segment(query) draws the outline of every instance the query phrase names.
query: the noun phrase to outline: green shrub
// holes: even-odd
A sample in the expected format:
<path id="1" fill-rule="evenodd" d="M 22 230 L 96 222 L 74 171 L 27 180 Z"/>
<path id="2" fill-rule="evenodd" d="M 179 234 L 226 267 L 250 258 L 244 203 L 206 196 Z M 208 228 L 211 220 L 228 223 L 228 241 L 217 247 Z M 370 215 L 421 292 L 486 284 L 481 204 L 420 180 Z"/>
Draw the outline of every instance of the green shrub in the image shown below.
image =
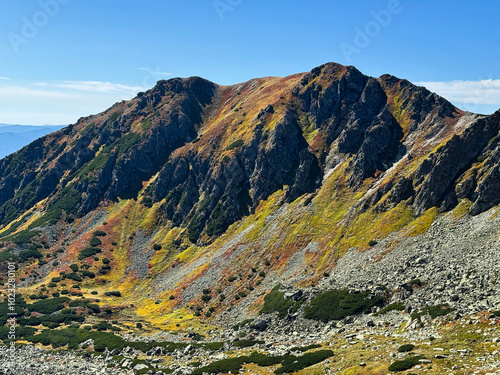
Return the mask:
<path id="1" fill-rule="evenodd" d="M 107 296 L 121 297 L 121 292 L 117 291 L 109 291 L 104 293 L 106 297 Z"/>
<path id="2" fill-rule="evenodd" d="M 220 202 L 218 202 L 211 214 L 209 220 L 207 224 L 207 235 L 212 236 L 218 236 L 222 234 L 226 230 L 228 226 L 226 222 L 226 216 L 227 210 L 225 210 L 223 204 Z"/>
<path id="3" fill-rule="evenodd" d="M 95 329 L 99 331 L 104 331 L 113 329 L 111 324 L 107 322 L 102 321 L 92 326 Z"/>
<path id="4" fill-rule="evenodd" d="M 232 345 L 239 348 L 244 348 L 252 346 L 258 344 L 264 344 L 264 341 L 256 340 L 239 340 L 233 342 Z"/>
<path id="5" fill-rule="evenodd" d="M 27 305 L 21 294 L 16 294 L 15 297 L 15 302 L 14 311 L 13 311 L 9 308 L 7 299 L 4 299 L 4 301 L 0 303 L 0 326 L 6 323 L 7 319 L 8 313 L 16 313 L 18 318 L 24 315 L 24 309 Z"/>
<path id="6" fill-rule="evenodd" d="M 247 358 L 248 362 L 254 363 L 258 365 L 259 366 L 264 367 L 276 365 L 281 363 L 289 358 L 297 358 L 294 356 L 272 356 L 257 352 L 253 351 Z"/>
<path id="7" fill-rule="evenodd" d="M 197 214 L 196 213 L 190 221 L 187 227 L 188 231 L 188 236 L 189 240 L 193 243 L 196 243 L 201 233 L 203 225 L 202 222 L 202 217 Z"/>
<path id="8" fill-rule="evenodd" d="M 409 352 L 413 350 L 415 346 L 412 344 L 404 344 L 398 348 L 398 352 Z"/>
<path id="9" fill-rule="evenodd" d="M 244 143 L 242 139 L 238 139 L 230 144 L 230 145 L 226 147 L 226 151 L 229 151 L 242 146 Z"/>
<path id="10" fill-rule="evenodd" d="M 128 344 L 121 338 L 111 333 L 103 332 L 90 332 L 86 329 L 66 328 L 68 329 L 56 330 L 43 330 L 40 334 L 26 338 L 33 343 L 40 343 L 44 345 L 52 345 L 54 348 L 68 345 L 68 349 L 76 349 L 80 343 L 90 339 L 94 339 L 94 349 L 99 352 L 103 352 L 107 347 L 109 351 L 114 349 L 121 350 Z"/>
<path id="11" fill-rule="evenodd" d="M 229 358 L 217 361 L 214 362 L 206 366 L 196 369 L 192 373 L 192 375 L 212 374 L 227 373 L 237 374 L 245 361 L 247 357 L 238 357 L 236 358 Z"/>
<path id="12" fill-rule="evenodd" d="M 419 360 L 424 358 L 421 356 L 412 356 L 414 357 L 409 357 L 402 360 L 396 361 L 389 366 L 389 371 L 402 371 L 407 370 L 419 364 L 420 364 Z"/>
<path id="13" fill-rule="evenodd" d="M 77 264 L 72 264 L 71 263 L 70 268 L 73 272 L 78 272 L 79 268 Z"/>
<path id="14" fill-rule="evenodd" d="M 5 251 L 0 252 L 0 262 L 2 262 L 8 260 L 14 261 L 18 259 L 19 258 L 17 255 L 13 254 L 10 253 L 10 249 Z"/>
<path id="15" fill-rule="evenodd" d="M 233 330 L 237 331 L 238 330 L 242 327 L 243 327 L 252 322 L 253 322 L 254 319 L 246 319 L 232 326 Z"/>
<path id="16" fill-rule="evenodd" d="M 290 356 L 286 356 L 285 360 L 282 361 L 282 367 L 276 370 L 274 374 L 279 374 L 295 372 L 321 362 L 334 355 L 333 351 L 329 350 L 319 350 L 311 353 L 307 353 L 299 357 Z"/>
<path id="17" fill-rule="evenodd" d="M 403 284 L 403 288 L 411 292 L 413 291 L 413 287 L 419 287 L 423 286 L 423 282 L 419 279 L 413 279 L 407 283 Z"/>
<path id="18" fill-rule="evenodd" d="M 431 306 L 427 306 L 421 309 L 420 311 L 411 313 L 411 318 L 414 319 L 418 319 L 423 315 L 430 315 L 433 319 L 439 316 L 443 316 L 455 311 L 455 309 L 446 304 L 438 304 L 440 305 Z"/>
<path id="19" fill-rule="evenodd" d="M 64 307 L 63 303 L 69 302 L 71 300 L 67 297 L 59 297 L 55 298 L 40 300 L 31 304 L 26 306 L 29 311 L 35 311 L 42 314 L 50 314 L 63 309 Z"/>
<path id="20" fill-rule="evenodd" d="M 382 315 L 391 311 L 403 311 L 405 310 L 405 306 L 403 302 L 395 302 L 385 307 L 376 313 L 375 312 L 374 316 L 378 316 Z"/>
<path id="21" fill-rule="evenodd" d="M 293 347 L 289 350 L 291 351 L 306 352 L 306 351 L 318 348 L 322 347 L 321 346 L 320 344 L 313 344 L 303 347 Z"/>
<path id="22" fill-rule="evenodd" d="M 95 273 L 85 270 L 83 270 L 82 269 L 81 274 L 83 277 L 87 277 L 92 279 L 96 277 Z"/>
<path id="23" fill-rule="evenodd" d="M 224 347 L 224 343 L 222 342 L 211 342 L 207 343 L 201 343 L 195 345 L 200 347 L 206 350 L 215 351 L 220 350 Z"/>
<path id="24" fill-rule="evenodd" d="M 102 245 L 102 241 L 97 237 L 93 237 L 92 239 L 91 237 L 90 243 L 89 241 L 91 247 L 96 247 Z"/>
<path id="25" fill-rule="evenodd" d="M 38 231 L 24 230 L 14 235 L 10 236 L 4 239 L 11 241 L 17 245 L 20 245 L 30 243 L 32 238 L 39 235 L 42 232 Z M 20 253 L 18 257 L 23 258 Z M 22 260 L 26 260 L 28 259 L 24 259 Z"/>
<path id="26" fill-rule="evenodd" d="M 264 305 L 260 310 L 259 314 L 278 312 L 278 317 L 283 318 L 287 315 L 289 309 L 294 303 L 294 301 L 290 299 L 285 299 L 284 297 L 285 291 L 279 291 L 281 284 L 277 284 L 264 298 Z"/>
<path id="27" fill-rule="evenodd" d="M 30 327 L 18 326 L 20 327 L 16 327 L 15 336 L 16 334 L 16 339 L 33 336 L 32 335 L 36 332 L 36 329 Z M 9 327 L 7 326 L 0 326 L 0 340 L 3 340 L 4 342 L 8 340 L 9 332 Z"/>
<path id="28" fill-rule="evenodd" d="M 78 259 L 81 260 L 85 259 L 85 258 L 94 256 L 96 254 L 101 252 L 101 249 L 94 247 L 87 247 L 82 250 L 81 250 L 79 254 Z"/>
<path id="29" fill-rule="evenodd" d="M 84 281 L 83 280 L 80 275 L 76 274 L 78 273 L 73 272 L 73 273 L 68 274 L 63 277 L 66 279 L 71 279 L 78 282 Z"/>
<path id="30" fill-rule="evenodd" d="M 94 237 L 101 237 L 106 236 L 106 232 L 105 232 L 101 230 L 98 230 L 93 233 Z"/>
<path id="31" fill-rule="evenodd" d="M 323 361 L 333 355 L 332 350 L 321 350 L 319 351 L 305 354 L 299 357 L 291 355 L 277 356 L 270 356 L 265 354 L 254 352 L 247 356 L 224 359 L 225 360 L 216 361 L 204 367 L 196 369 L 192 374 L 195 375 L 201 375 L 205 373 L 239 373 L 239 372 L 244 363 L 254 363 L 260 366 L 265 367 L 279 364 L 283 365 L 274 372 L 276 374 L 288 373 L 298 371 Z"/>
<path id="32" fill-rule="evenodd" d="M 30 248 L 28 250 L 22 251 L 19 254 L 19 259 L 20 257 L 22 261 L 26 261 L 31 258 L 41 259 L 43 256 L 43 254 L 35 247 L 31 247 L 30 245 Z"/>
<path id="33" fill-rule="evenodd" d="M 47 315 L 39 317 L 32 317 L 18 320 L 20 325 L 29 326 L 36 326 L 41 324 L 50 328 L 55 325 L 59 326 L 61 324 L 70 324 L 73 322 L 77 322 L 82 323 L 85 321 L 85 317 L 82 315 L 78 315 L 71 313 L 65 313 L 62 310 L 61 314 L 55 315 Z"/>
<path id="34" fill-rule="evenodd" d="M 162 246 L 159 244 L 154 244 L 153 247 L 154 250 L 157 251 L 161 250 Z"/>
<path id="35" fill-rule="evenodd" d="M 492 138 L 489 140 L 488 145 L 490 145 L 496 142 L 500 139 L 500 134 L 495 135 L 493 138 Z"/>
<path id="36" fill-rule="evenodd" d="M 70 307 L 84 307 L 90 303 L 89 301 L 82 299 L 75 299 L 71 301 L 70 301 L 68 305 Z"/>
<path id="37" fill-rule="evenodd" d="M 371 292 L 367 291 L 360 293 L 352 294 L 347 290 L 331 290 L 322 293 L 314 298 L 306 307 L 304 317 L 308 319 L 312 319 L 327 322 L 333 320 L 341 320 L 349 316 L 360 313 L 369 313 L 374 306 L 383 306 L 383 299 L 379 296 L 368 298 Z"/>

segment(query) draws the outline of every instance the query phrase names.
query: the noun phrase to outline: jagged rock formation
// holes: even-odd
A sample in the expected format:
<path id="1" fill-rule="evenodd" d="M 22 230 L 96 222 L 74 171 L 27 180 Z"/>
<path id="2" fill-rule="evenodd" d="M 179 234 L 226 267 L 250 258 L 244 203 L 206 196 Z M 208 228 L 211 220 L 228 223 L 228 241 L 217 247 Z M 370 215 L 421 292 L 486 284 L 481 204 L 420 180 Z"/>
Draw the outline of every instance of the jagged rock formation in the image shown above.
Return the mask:
<path id="1" fill-rule="evenodd" d="M 189 228 L 191 241 L 197 241 L 203 233 L 210 238 L 221 234 L 229 225 L 255 209 L 259 203 L 281 188 L 286 187 L 286 198 L 289 202 L 320 187 L 326 173 L 347 160 L 348 187 L 358 189 L 367 178 L 379 178 L 380 184 L 365 201 L 365 206 L 393 207 L 402 201 L 408 201 L 417 215 L 436 205 L 447 211 L 455 206 L 459 197 L 474 201 L 470 212 L 477 214 L 499 203 L 494 193 L 498 166 L 495 137 L 499 129 L 499 114 L 483 118 L 462 112 L 443 99 L 425 89 L 388 75 L 377 78 L 367 77 L 353 67 L 327 64 L 308 73 L 280 79 L 274 78 L 254 80 L 239 86 L 221 87 L 200 78 L 176 79 L 159 82 L 156 87 L 129 102 L 118 103 L 105 113 L 83 119 L 59 132 L 36 141 L 0 162 L 0 220 L 4 226 L 37 203 L 47 199 L 46 209 L 60 205 L 51 222 L 55 223 L 61 214 L 82 216 L 97 208 L 104 201 L 137 197 L 144 181 L 150 181 L 142 201 L 148 205 L 165 200 L 161 212 L 165 219 Z M 471 169 L 473 163 L 483 153 L 484 167 Z M 390 191 L 390 198 L 381 204 L 380 199 Z M 407 171 L 411 163 L 416 163 L 416 171 Z M 391 169 L 397 173 L 384 174 Z M 68 197 L 71 204 L 63 204 Z"/>

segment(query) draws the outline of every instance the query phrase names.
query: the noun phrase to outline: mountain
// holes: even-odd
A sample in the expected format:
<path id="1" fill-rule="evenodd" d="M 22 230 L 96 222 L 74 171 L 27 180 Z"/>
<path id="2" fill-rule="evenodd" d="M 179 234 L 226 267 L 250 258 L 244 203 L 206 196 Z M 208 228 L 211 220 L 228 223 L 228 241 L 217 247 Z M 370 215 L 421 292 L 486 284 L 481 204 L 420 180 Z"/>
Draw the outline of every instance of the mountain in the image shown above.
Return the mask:
<path id="1" fill-rule="evenodd" d="M 421 341 L 445 322 L 425 318 L 456 313 L 455 320 L 500 307 L 500 294 L 494 286 L 498 277 L 498 180 L 500 165 L 500 111 L 488 117 L 462 111 L 429 90 L 388 74 L 374 79 L 352 67 L 329 63 L 307 72 L 286 77 L 266 77 L 231 86 L 221 86 L 198 77 L 160 81 L 153 89 L 37 140 L 0 161 L 0 239 L 3 247 L 2 260 L 13 259 L 22 263 L 18 274 L 21 290 L 35 305 L 37 299 L 63 295 L 84 297 L 81 302 L 60 301 L 61 309 L 78 306 L 91 315 L 89 304 L 97 302 L 105 312 L 91 319 L 114 319 L 129 331 L 135 321 L 151 330 L 166 329 L 188 332 L 194 329 L 222 340 L 233 336 L 217 331 L 238 324 L 243 337 L 325 345 L 317 329 L 332 335 L 362 327 L 386 329 L 384 335 L 395 335 L 402 323 L 408 339 Z"/>
<path id="2" fill-rule="evenodd" d="M 16 125 L 0 124 L 0 159 L 20 149 L 36 139 L 61 129 L 65 126 L 52 126 L 48 125 L 40 126 Z"/>

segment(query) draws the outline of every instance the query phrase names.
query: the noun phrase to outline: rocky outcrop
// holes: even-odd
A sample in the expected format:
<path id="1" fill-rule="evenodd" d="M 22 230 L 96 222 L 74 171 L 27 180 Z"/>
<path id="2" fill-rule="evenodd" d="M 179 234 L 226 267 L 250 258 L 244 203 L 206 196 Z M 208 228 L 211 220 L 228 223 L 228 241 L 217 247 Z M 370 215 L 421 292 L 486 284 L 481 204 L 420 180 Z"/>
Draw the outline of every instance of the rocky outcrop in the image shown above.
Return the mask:
<path id="1" fill-rule="evenodd" d="M 476 121 L 461 134 L 453 136 L 447 143 L 429 156 L 415 173 L 414 180 L 418 184 L 422 181 L 415 198 L 414 204 L 415 212 L 420 214 L 427 209 L 438 204 L 443 199 L 447 193 L 453 194 L 454 186 L 461 174 L 475 162 L 486 146 L 489 140 L 499 132 L 500 128 L 499 114 L 486 118 L 482 118 Z M 496 202 L 487 191 L 489 187 L 496 185 L 494 167 L 479 189 L 483 193 L 480 200 L 477 196 L 473 212 L 477 214 L 492 206 Z M 463 193 L 465 185 L 458 189 Z"/>
<path id="2" fill-rule="evenodd" d="M 210 236 L 220 234 L 232 223 L 257 206 L 259 202 L 284 186 L 288 186 L 287 197 L 290 201 L 307 192 L 311 191 L 318 186 L 321 174 L 317 158 L 307 150 L 308 145 L 302 136 L 295 114 L 288 111 L 270 132 L 263 132 L 264 123 L 260 121 L 265 113 L 272 113 L 272 107 L 266 107 L 254 121 L 257 123 L 253 137 L 248 141 L 237 148 L 232 157 L 222 158 L 218 157 L 221 151 L 216 149 L 211 154 L 215 156 L 208 159 L 197 153 L 191 151 L 186 155 L 172 157 L 160 171 L 156 180 L 150 187 L 152 201 L 160 201 L 167 197 L 167 202 L 164 206 L 164 216 L 178 224 L 183 223 L 189 226 L 192 240 L 197 240 L 202 232 L 207 232 Z"/>

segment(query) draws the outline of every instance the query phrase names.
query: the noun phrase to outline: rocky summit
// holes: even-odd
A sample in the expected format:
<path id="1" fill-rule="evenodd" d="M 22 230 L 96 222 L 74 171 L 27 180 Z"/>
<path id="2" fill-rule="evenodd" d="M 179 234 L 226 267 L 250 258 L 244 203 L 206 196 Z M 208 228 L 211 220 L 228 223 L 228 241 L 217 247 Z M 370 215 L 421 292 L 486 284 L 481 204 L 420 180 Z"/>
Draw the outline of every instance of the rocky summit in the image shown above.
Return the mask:
<path id="1" fill-rule="evenodd" d="M 37 140 L 0 161 L 0 277 L 4 286 L 0 308 L 0 374 L 152 374 L 394 374 L 500 374 L 500 210 L 500 111 L 488 116 L 464 112 L 432 92 L 395 76 L 368 77 L 353 67 L 330 63 L 287 77 L 264 77 L 225 87 L 197 77 L 159 81 L 153 89 Z"/>

